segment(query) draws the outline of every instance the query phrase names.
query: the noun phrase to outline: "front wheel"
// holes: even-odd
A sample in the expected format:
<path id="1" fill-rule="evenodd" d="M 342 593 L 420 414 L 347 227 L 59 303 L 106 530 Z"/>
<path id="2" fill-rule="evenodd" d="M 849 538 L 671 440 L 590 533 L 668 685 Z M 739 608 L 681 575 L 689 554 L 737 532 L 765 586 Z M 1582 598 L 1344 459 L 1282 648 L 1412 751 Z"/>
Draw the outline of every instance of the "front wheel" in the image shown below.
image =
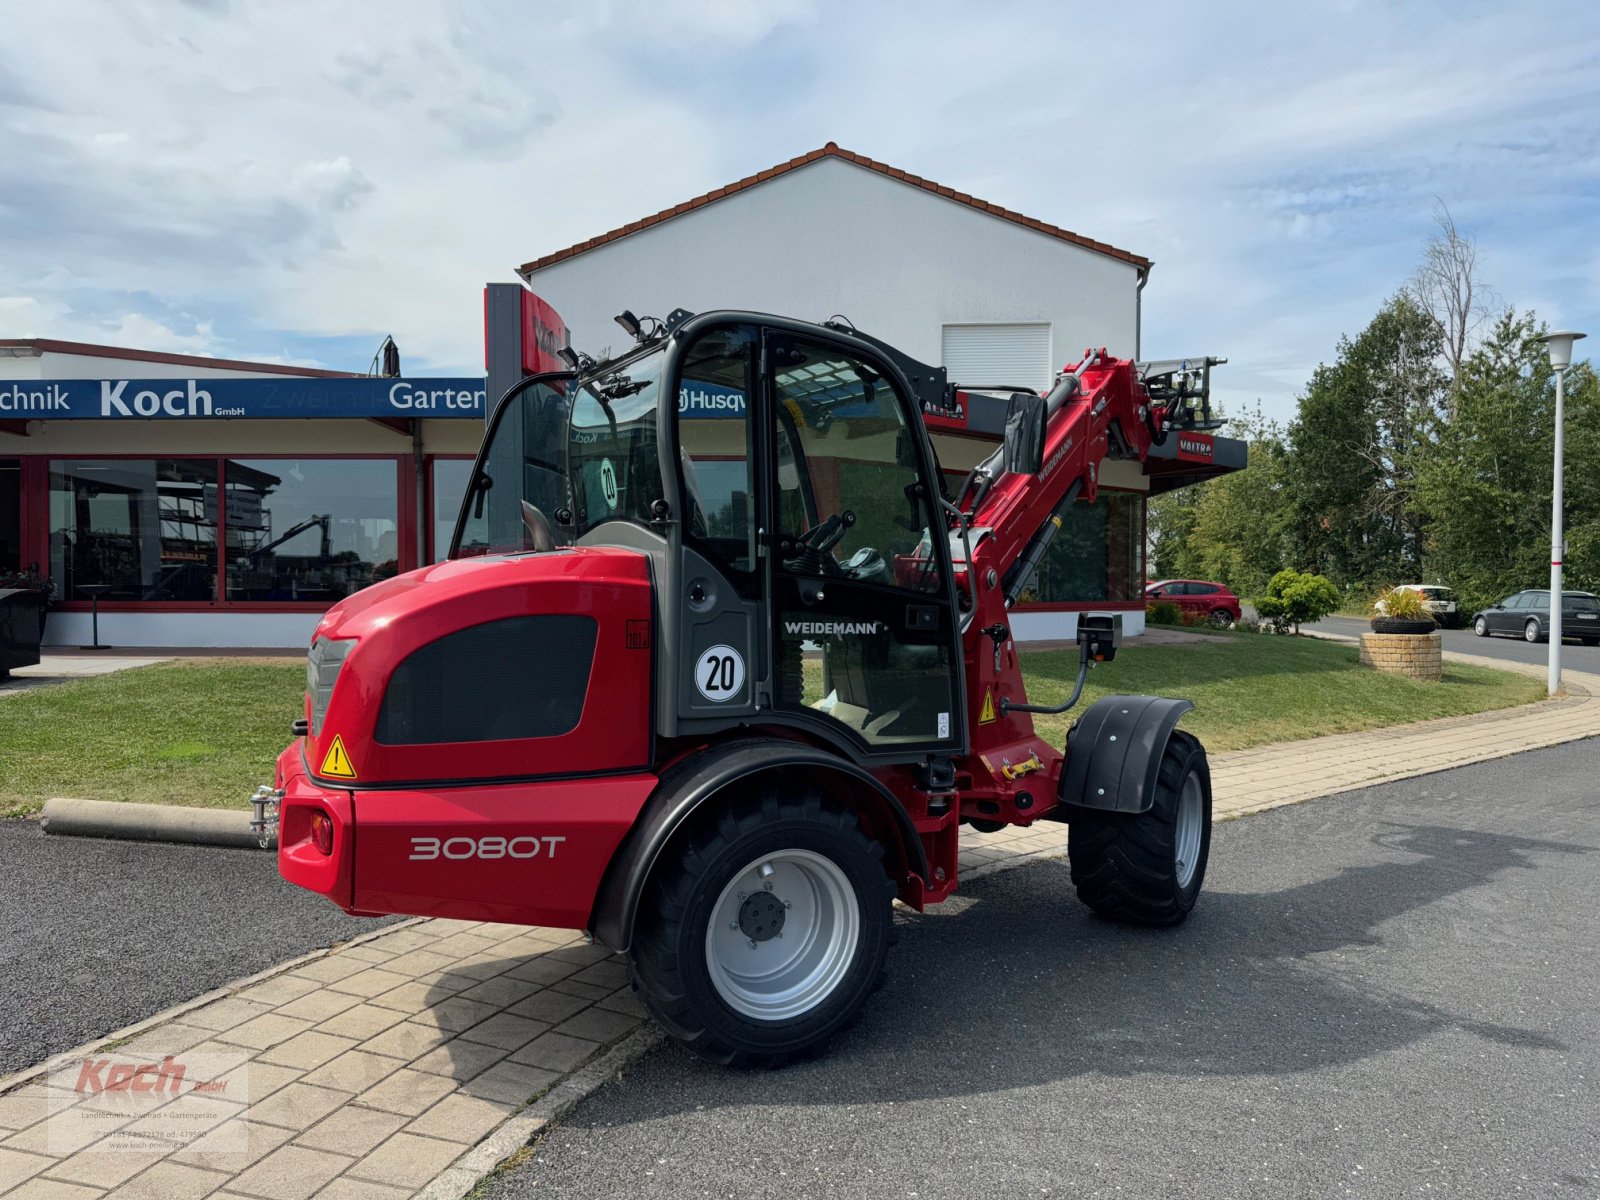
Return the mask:
<path id="1" fill-rule="evenodd" d="M 1538 643 L 1541 639 L 1541 633 L 1539 621 L 1531 619 L 1525 624 L 1524 633 L 1524 638 L 1527 643 Z"/>
<path id="2" fill-rule="evenodd" d="M 1173 733 L 1163 753 L 1151 808 L 1142 814 L 1112 813 L 1089 809 L 1075 811 L 1070 822 L 1068 848 L 1072 878 L 1080 899 L 1102 916 L 1143 925 L 1173 925 L 1185 920 L 1197 901 L 1208 861 L 1213 797 L 1206 754 L 1198 739 L 1182 731 Z"/>
<path id="3" fill-rule="evenodd" d="M 728 1066 L 774 1066 L 817 1047 L 851 1020 L 881 979 L 892 934 L 892 901 L 897 890 L 883 868 L 883 847 L 865 835 L 852 811 L 826 803 L 816 790 L 786 797 L 773 791 L 744 805 L 735 804 L 695 826 L 670 849 L 649 884 L 631 956 L 635 989 L 657 1022 L 697 1054 Z"/>
<path id="4" fill-rule="evenodd" d="M 1473 630 L 1476 636 L 1481 638 L 1488 637 L 1490 633 L 1489 627 L 1486 618 L 1480 616 L 1475 619 L 1473 626 Z"/>

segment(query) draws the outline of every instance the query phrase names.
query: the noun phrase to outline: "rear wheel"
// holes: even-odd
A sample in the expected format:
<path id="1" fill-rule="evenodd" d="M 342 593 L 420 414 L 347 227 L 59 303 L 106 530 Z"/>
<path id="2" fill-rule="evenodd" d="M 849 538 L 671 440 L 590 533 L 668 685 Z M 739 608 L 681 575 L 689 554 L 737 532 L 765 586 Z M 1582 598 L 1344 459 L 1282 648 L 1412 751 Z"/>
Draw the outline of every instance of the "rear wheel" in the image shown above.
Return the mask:
<path id="1" fill-rule="evenodd" d="M 1524 630 L 1524 638 L 1526 642 L 1532 643 L 1536 643 L 1541 640 L 1541 632 L 1539 622 L 1531 618 L 1525 625 Z"/>
<path id="2" fill-rule="evenodd" d="M 854 1017 L 881 979 L 892 934 L 892 901 L 897 890 L 883 868 L 883 846 L 864 835 L 853 812 L 825 802 L 815 790 L 789 797 L 771 791 L 743 807 L 731 806 L 696 826 L 670 848 L 648 885 L 631 954 L 635 987 L 648 1010 L 667 1031 L 699 1055 L 727 1065 L 774 1066 L 817 1047 Z"/>
<path id="3" fill-rule="evenodd" d="M 1234 621 L 1232 615 L 1226 608 L 1218 608 L 1211 611 L 1208 615 L 1209 624 L 1218 628 L 1225 628 Z"/>
<path id="4" fill-rule="evenodd" d="M 1209 855 L 1212 799 L 1208 762 L 1200 741 L 1185 732 L 1173 732 L 1163 754 L 1151 809 L 1139 814 L 1076 810 L 1071 818 L 1068 847 L 1072 878 L 1080 899 L 1102 916 L 1144 925 L 1173 925 L 1185 919 L 1198 899 Z"/>
<path id="5" fill-rule="evenodd" d="M 1490 633 L 1489 627 L 1486 618 L 1482 616 L 1478 616 L 1473 623 L 1473 630 L 1477 637 L 1488 637 Z"/>

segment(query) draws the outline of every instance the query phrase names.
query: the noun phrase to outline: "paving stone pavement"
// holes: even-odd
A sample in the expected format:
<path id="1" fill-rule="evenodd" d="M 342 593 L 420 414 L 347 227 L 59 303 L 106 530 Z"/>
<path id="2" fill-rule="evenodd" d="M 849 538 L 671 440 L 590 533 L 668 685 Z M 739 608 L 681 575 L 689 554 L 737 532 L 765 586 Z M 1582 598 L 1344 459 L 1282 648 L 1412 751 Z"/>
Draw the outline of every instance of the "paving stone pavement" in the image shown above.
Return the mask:
<path id="1" fill-rule="evenodd" d="M 7 1200 L 108 1197 L 118 1200 L 185 1200 L 209 1196 L 264 1200 L 396 1200 L 408 1196 L 455 1200 L 541 1129 L 660 1040 L 629 991 L 624 962 L 567 931 L 442 920 L 415 920 L 274 967 L 0 1082 L 0 1195 Z M 1568 697 L 1504 712 L 1268 746 L 1213 756 L 1217 818 L 1221 819 L 1600 733 L 1600 676 L 1571 673 Z M 141 1128 L 193 1116 L 194 1095 L 181 1095 L 114 1129 L 73 1124 L 73 1110 L 95 1102 L 75 1089 L 84 1059 L 96 1054 L 119 1061 L 238 1061 L 233 1095 L 216 1097 L 205 1120 L 188 1120 L 182 1140 L 137 1140 Z M 1057 823 L 990 834 L 963 831 L 960 868 L 967 879 L 1065 851 L 1065 830 Z"/>

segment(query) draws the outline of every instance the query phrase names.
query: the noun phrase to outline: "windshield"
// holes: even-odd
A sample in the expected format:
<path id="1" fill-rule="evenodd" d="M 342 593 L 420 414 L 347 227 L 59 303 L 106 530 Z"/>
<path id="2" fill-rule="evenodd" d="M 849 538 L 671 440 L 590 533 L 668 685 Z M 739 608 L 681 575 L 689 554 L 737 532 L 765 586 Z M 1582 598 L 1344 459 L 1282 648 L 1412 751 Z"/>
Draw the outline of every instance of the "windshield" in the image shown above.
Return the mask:
<path id="1" fill-rule="evenodd" d="M 663 353 L 659 350 L 616 370 L 578 385 L 568 376 L 530 384 L 497 412 L 462 508 L 452 557 L 521 552 L 533 548 L 523 505 L 536 507 L 550 525 L 556 542 L 569 543 L 604 521 L 618 518 L 649 522 L 651 504 L 662 495 L 656 440 L 656 404 Z M 564 510 L 570 511 L 570 523 L 559 519 Z"/>
<path id="2" fill-rule="evenodd" d="M 567 431 L 567 466 L 573 494 L 573 537 L 579 537 L 604 521 L 620 519 L 649 523 L 652 504 L 663 496 L 656 428 L 659 385 L 664 355 L 660 350 L 581 386 L 571 407 Z"/>

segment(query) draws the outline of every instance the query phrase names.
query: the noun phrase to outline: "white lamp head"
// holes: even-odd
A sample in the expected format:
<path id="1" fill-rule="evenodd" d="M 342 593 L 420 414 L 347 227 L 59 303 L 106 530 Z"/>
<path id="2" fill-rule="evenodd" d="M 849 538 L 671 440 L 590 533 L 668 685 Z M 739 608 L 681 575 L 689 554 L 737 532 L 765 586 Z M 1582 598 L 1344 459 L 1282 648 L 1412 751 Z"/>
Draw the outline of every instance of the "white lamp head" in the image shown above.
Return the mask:
<path id="1" fill-rule="evenodd" d="M 1552 369 L 1559 371 L 1564 370 L 1571 366 L 1574 342 L 1585 337 L 1584 333 L 1569 331 L 1554 331 L 1539 336 L 1536 340 L 1546 343 Z"/>

